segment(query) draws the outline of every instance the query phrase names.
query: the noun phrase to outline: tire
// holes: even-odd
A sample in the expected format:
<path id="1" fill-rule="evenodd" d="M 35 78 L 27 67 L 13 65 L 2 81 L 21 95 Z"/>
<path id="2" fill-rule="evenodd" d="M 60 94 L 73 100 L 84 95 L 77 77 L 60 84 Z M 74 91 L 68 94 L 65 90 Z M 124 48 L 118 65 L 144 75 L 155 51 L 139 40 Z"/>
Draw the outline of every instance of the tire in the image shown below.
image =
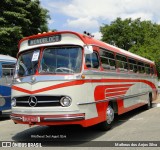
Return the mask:
<path id="1" fill-rule="evenodd" d="M 152 96 L 153 95 L 149 94 L 148 102 L 146 106 L 147 111 L 148 109 L 152 108 Z"/>
<path id="2" fill-rule="evenodd" d="M 0 117 L 2 115 L 2 111 L 0 111 Z"/>
<path id="3" fill-rule="evenodd" d="M 114 111 L 114 110 L 111 105 L 108 105 L 107 111 L 106 114 L 107 120 L 99 124 L 98 125 L 99 129 L 102 131 L 106 131 L 112 128 L 112 126 L 114 119 L 114 114 L 115 116 Z"/>

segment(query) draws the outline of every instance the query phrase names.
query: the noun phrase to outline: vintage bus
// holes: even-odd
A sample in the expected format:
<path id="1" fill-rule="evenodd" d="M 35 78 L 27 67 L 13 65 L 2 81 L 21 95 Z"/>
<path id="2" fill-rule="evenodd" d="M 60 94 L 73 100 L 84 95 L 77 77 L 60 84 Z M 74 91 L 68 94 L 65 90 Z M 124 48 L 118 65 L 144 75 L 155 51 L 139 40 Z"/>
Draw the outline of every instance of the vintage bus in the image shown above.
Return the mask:
<path id="1" fill-rule="evenodd" d="M 157 96 L 157 74 L 154 62 L 129 52 L 103 42 L 96 40 L 91 36 L 87 34 L 81 34 L 69 31 L 58 31 L 39 34 L 27 37 L 23 39 L 19 42 L 19 48 L 18 59 L 15 71 L 12 88 L 12 110 L 11 119 L 17 124 L 42 125 L 50 126 L 57 125 L 66 125 L 77 124 L 86 127 L 98 124 L 99 127 L 104 130 L 111 128 L 115 113 L 119 115 L 144 105 L 149 109 L 152 105 L 152 101 L 156 100 Z"/>
<path id="2" fill-rule="evenodd" d="M 2 111 L 11 109 L 11 86 L 13 75 L 14 70 L 16 61 L 16 59 L 10 56 L 6 55 L 0 55 L 0 116 L 2 113 Z"/>

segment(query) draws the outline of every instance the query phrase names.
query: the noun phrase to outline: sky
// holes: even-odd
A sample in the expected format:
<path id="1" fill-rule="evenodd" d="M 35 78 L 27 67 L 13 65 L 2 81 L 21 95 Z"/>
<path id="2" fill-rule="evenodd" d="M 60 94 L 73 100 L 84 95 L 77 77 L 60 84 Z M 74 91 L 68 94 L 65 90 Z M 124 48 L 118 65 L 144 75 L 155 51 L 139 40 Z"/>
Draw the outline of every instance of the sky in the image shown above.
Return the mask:
<path id="1" fill-rule="evenodd" d="M 118 17 L 122 18 L 123 19 L 130 18 L 134 19 L 141 18 L 141 21 L 145 20 L 149 20 L 153 22 L 154 23 L 160 24 L 160 1 L 158 0 L 40 0 L 41 4 L 42 7 L 47 9 L 49 10 L 49 14 L 51 18 L 48 22 L 49 28 L 51 30 L 55 29 L 59 31 L 65 30 L 69 30 L 78 32 L 83 33 L 85 30 L 95 36 L 96 39 L 101 39 L 100 26 L 104 26 L 105 24 L 109 24 L 108 25 Z"/>

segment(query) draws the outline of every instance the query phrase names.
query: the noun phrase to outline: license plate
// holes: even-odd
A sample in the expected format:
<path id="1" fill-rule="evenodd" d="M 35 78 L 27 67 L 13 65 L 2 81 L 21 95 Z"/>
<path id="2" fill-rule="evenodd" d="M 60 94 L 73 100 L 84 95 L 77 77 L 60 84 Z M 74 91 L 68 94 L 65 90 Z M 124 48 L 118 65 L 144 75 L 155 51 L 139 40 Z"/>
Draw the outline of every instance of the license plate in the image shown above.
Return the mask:
<path id="1" fill-rule="evenodd" d="M 34 116 L 23 116 L 23 122 L 40 122 L 40 117 Z"/>

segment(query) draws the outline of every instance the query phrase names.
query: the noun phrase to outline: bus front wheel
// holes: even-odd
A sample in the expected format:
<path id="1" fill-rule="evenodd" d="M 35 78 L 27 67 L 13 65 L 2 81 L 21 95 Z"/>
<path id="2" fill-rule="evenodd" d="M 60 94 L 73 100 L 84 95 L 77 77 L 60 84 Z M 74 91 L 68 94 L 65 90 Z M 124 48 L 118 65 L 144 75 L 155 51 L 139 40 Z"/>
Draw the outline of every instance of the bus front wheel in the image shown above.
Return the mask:
<path id="1" fill-rule="evenodd" d="M 105 131 L 109 130 L 112 126 L 114 119 L 114 110 L 111 105 L 108 105 L 108 107 L 106 113 L 107 120 L 99 124 L 99 126 L 100 130 Z"/>

